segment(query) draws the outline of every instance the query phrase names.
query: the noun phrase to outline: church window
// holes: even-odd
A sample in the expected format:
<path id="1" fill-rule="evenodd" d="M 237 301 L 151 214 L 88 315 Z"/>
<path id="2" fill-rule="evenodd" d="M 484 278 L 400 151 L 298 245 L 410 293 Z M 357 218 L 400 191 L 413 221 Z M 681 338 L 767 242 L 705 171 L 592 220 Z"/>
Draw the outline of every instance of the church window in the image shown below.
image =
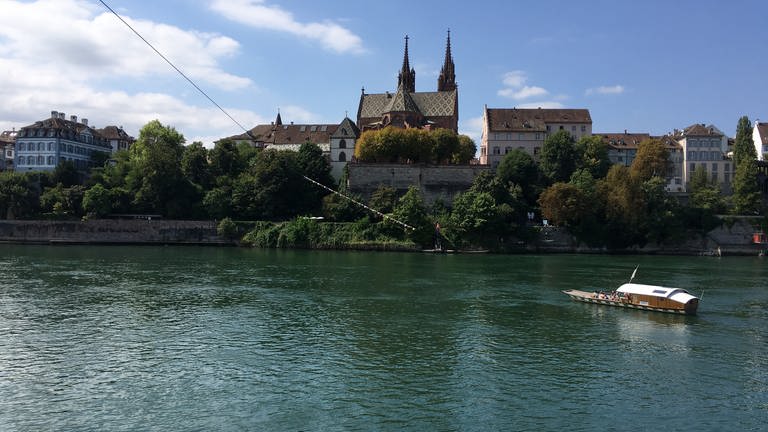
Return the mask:
<path id="1" fill-rule="evenodd" d="M 342 138 L 339 142 L 339 148 L 346 148 L 346 141 L 343 139 Z"/>
<path id="2" fill-rule="evenodd" d="M 339 161 L 342 162 L 346 162 L 346 156 L 345 152 L 340 152 L 339 155 Z"/>

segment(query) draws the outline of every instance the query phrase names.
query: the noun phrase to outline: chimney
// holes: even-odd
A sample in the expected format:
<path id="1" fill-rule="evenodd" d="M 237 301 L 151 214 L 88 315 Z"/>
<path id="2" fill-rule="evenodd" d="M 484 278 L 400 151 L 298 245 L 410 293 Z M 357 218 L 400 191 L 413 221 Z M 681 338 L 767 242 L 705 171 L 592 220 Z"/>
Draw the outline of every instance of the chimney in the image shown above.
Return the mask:
<path id="1" fill-rule="evenodd" d="M 78 117 L 76 115 L 72 115 L 71 114 L 70 119 L 73 123 L 77 123 Z"/>
<path id="2" fill-rule="evenodd" d="M 59 112 L 59 119 L 65 120 L 65 116 L 66 117 L 64 112 Z"/>
<path id="3" fill-rule="evenodd" d="M 624 132 L 625 135 L 627 135 L 627 129 L 625 129 Z"/>
<path id="4" fill-rule="evenodd" d="M 51 111 L 51 118 L 53 119 L 57 119 L 58 117 L 58 112 L 54 110 L 55 111 Z"/>
<path id="5" fill-rule="evenodd" d="M 86 118 L 82 118 L 81 121 L 82 124 L 86 126 L 88 126 L 88 119 Z"/>

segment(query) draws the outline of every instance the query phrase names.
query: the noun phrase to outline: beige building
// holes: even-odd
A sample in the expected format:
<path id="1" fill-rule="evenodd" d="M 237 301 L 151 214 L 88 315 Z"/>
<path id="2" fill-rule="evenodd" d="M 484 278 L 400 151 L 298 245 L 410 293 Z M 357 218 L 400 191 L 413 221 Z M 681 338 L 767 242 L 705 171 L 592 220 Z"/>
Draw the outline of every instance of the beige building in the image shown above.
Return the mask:
<path id="1" fill-rule="evenodd" d="M 711 180 L 720 184 L 724 192 L 730 192 L 733 175 L 733 162 L 727 157 L 728 145 L 728 137 L 713 125 L 705 126 L 705 124 L 694 124 L 681 131 L 676 130 L 673 136 L 682 148 L 683 156 L 682 170 L 684 191 L 687 191 L 687 186 L 691 179 L 693 172 L 698 168 L 703 167 Z"/>
<path id="2" fill-rule="evenodd" d="M 485 106 L 483 114 L 483 120 L 480 150 L 480 163 L 488 165 L 495 169 L 506 154 L 514 149 L 521 149 L 531 155 L 537 160 L 545 139 L 550 134 L 562 130 L 569 132 L 575 140 L 592 135 L 592 120 L 588 109 L 547 109 L 489 108 Z"/>

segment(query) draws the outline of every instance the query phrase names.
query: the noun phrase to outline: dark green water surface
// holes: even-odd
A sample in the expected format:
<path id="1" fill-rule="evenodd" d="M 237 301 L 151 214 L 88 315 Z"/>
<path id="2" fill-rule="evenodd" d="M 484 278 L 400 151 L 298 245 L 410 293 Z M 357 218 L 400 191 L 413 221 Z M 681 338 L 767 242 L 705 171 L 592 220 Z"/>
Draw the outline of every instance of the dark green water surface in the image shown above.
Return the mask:
<path id="1" fill-rule="evenodd" d="M 768 259 L 750 258 L 543 255 L 539 256 L 450 255 L 152 247 L 59 247 L 0 245 L 0 431 L 82 430 L 115 431 L 223 430 L 306 431 L 332 430 L 427 431 L 767 430 L 768 420 Z M 703 295 L 698 317 L 685 317 L 574 303 L 561 293 L 562 289 L 609 290 L 626 281 L 638 263 L 637 282 L 682 287 Z"/>

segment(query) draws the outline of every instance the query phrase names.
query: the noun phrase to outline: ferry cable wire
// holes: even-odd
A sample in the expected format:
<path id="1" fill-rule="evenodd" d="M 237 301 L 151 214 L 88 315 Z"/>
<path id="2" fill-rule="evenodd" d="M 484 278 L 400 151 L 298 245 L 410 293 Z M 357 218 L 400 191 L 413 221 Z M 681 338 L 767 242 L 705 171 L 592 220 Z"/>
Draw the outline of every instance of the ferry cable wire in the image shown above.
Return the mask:
<path id="1" fill-rule="evenodd" d="M 356 204 L 384 218 L 385 219 L 390 220 L 400 225 L 405 228 L 415 231 L 414 227 L 391 217 L 358 201 L 326 186 L 306 176 L 301 176 L 305 179 L 333 193 L 351 201 Z"/>
<path id="2" fill-rule="evenodd" d="M 253 138 L 251 132 L 243 126 L 238 121 L 216 102 L 190 78 L 185 74 L 172 62 L 157 49 L 103 0 L 99 0 L 101 4 L 120 20 L 124 24 L 138 37 L 146 44 L 178 73 L 223 113 L 246 133 L 249 137 Z M 366 209 L 379 215 L 384 218 L 392 221 L 415 232 L 415 228 L 407 224 L 380 212 L 356 200 L 326 186 L 306 176 L 301 176 L 305 179 L 333 193 L 351 201 L 356 204 L 361 206 Z"/>
<path id="3" fill-rule="evenodd" d="M 223 113 L 238 126 L 249 136 L 251 136 L 251 132 L 240 123 L 221 106 L 215 101 L 191 79 L 185 74 L 171 61 L 157 49 L 125 20 L 103 0 L 99 0 L 101 4 L 120 20 L 124 24 L 137 36 L 167 63 L 187 81 L 204 96 Z"/>

